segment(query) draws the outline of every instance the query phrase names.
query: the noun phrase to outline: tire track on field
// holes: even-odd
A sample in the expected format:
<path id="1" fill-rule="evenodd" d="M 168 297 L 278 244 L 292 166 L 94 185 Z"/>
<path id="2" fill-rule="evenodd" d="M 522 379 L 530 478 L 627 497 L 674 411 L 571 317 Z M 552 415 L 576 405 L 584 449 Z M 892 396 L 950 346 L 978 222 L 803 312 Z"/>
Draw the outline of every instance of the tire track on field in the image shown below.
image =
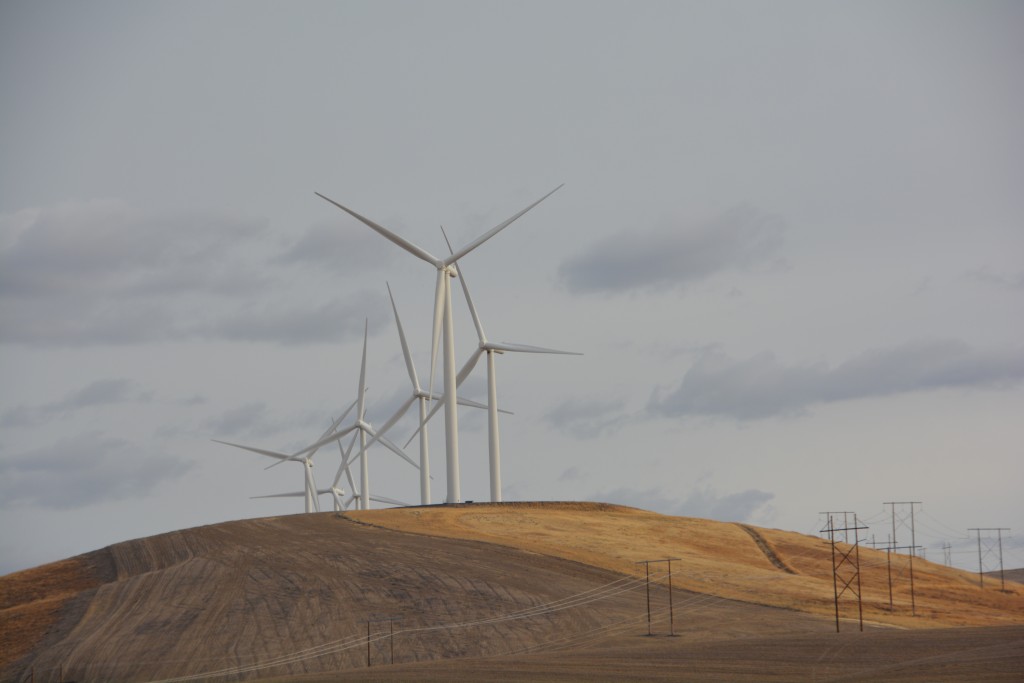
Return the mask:
<path id="1" fill-rule="evenodd" d="M 766 540 L 756 529 L 750 526 L 742 524 L 736 524 L 750 535 L 758 547 L 770 562 L 777 568 L 790 574 L 796 574 L 798 573 L 784 563 L 777 555 L 768 544 Z"/>

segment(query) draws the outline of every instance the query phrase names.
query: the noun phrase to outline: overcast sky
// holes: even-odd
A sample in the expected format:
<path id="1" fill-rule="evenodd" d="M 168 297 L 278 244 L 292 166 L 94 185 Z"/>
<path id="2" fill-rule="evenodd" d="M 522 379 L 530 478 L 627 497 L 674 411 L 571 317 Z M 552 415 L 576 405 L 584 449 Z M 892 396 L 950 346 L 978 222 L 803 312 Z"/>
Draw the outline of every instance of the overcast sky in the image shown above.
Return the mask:
<path id="1" fill-rule="evenodd" d="M 410 391 L 384 283 L 391 282 L 421 377 L 427 375 L 435 271 L 313 194 L 320 191 L 437 254 L 446 253 L 439 224 L 463 245 L 563 182 L 565 187 L 461 262 L 489 338 L 584 352 L 584 356 L 499 356 L 502 444 L 505 500 L 595 500 L 813 533 L 824 525 L 823 511 L 856 511 L 883 543 L 891 532 L 887 501 L 917 501 L 917 541 L 939 562 L 948 541 L 960 566 L 978 568 L 970 527 L 1010 527 L 1006 566 L 1024 566 L 1024 264 L 1024 6 L 1019 2 L 811 2 L 3 2 L 0 14 L 0 573 L 161 532 L 227 520 L 300 512 L 300 499 L 251 500 L 253 496 L 301 489 L 302 469 L 210 442 L 214 438 L 291 451 L 313 441 L 356 396 L 364 321 L 369 319 L 368 418 L 380 425 Z M 486 415 L 461 410 L 462 498 L 488 499 Z M 418 473 L 385 450 L 370 453 L 372 493 L 418 503 Z M 445 497 L 443 428 L 439 420 L 431 429 L 434 501 Z M 476 347 L 474 331 L 455 284 L 458 364 Z M 315 458 L 317 482 L 328 486 L 340 457 L 328 448 Z M 487 398 L 483 363 L 466 385 L 466 396 Z M 414 425 L 406 419 L 392 435 L 403 444 Z"/>

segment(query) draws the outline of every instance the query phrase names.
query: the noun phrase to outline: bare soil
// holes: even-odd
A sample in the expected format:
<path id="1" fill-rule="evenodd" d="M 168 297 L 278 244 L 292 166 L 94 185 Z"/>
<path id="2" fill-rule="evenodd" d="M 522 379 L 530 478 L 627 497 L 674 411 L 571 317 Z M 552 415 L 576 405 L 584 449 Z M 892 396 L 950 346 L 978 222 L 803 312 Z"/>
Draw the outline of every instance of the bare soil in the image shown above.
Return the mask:
<path id="1" fill-rule="evenodd" d="M 878 558 L 862 549 L 866 632 L 859 633 L 855 603 L 844 603 L 839 635 L 832 610 L 831 545 L 800 534 L 674 517 L 603 504 L 553 503 L 446 506 L 293 516 L 233 522 L 122 543 L 87 555 L 0 578 L 0 681 L 151 681 L 193 676 L 195 680 L 613 680 L 978 680 L 1021 680 L 1024 669 L 1024 585 L 1005 592 L 977 586 L 976 576 L 915 560 L 915 617 L 900 586 L 892 613 L 878 583 Z M 665 574 L 654 563 L 649 624 L 646 587 L 636 560 L 674 557 L 671 613 Z"/>

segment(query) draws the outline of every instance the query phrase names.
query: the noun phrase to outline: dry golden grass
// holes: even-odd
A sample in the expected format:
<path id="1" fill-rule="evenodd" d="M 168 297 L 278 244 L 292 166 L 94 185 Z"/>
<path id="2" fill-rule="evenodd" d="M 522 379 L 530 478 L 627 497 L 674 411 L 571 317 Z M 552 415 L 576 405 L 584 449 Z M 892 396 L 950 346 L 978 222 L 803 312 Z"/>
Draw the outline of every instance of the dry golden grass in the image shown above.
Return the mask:
<path id="1" fill-rule="evenodd" d="M 736 680 L 819 680 L 844 675 L 854 666 L 870 681 L 883 669 L 887 679 L 911 682 L 942 680 L 1014 680 L 1024 662 L 1024 585 L 1002 593 L 991 580 L 980 590 L 974 575 L 918 560 L 914 568 L 917 616 L 912 618 L 904 556 L 896 561 L 895 611 L 889 613 L 885 554 L 861 549 L 866 634 L 846 620 L 840 641 L 832 628 L 831 546 L 817 537 L 734 524 L 667 516 L 626 507 L 591 503 L 512 503 L 425 507 L 280 517 L 220 524 L 121 543 L 98 552 L 0 578 L 0 679 L 21 680 L 32 670 L 40 682 L 59 679 L 143 681 L 192 674 L 208 680 L 217 669 L 261 665 L 242 677 L 314 675 L 309 680 L 365 680 L 365 625 L 383 614 L 402 617 L 396 666 L 373 668 L 374 680 L 676 680 L 713 681 Z M 622 575 L 642 576 L 638 559 L 680 558 L 673 568 L 677 639 L 644 638 L 644 585 L 636 582 L 628 591 L 523 619 L 505 617 L 618 584 Z M 654 589 L 656 635 L 666 632 L 666 590 Z M 374 663 L 392 662 L 380 642 L 373 651 Z M 843 619 L 856 618 L 856 602 L 843 600 Z M 312 657 L 289 657 L 326 643 L 331 647 Z M 896 631 L 883 625 L 918 627 Z"/>
<path id="2" fill-rule="evenodd" d="M 0 671 L 28 653 L 46 634 L 54 626 L 67 602 L 85 591 L 99 586 L 104 581 L 104 573 L 95 556 L 84 555 L 6 575 L 0 581 Z"/>
<path id="3" fill-rule="evenodd" d="M 567 559 L 628 574 L 638 574 L 637 560 L 673 557 L 673 586 L 743 601 L 825 615 L 834 613 L 831 545 L 825 540 L 792 532 L 746 527 L 736 524 L 664 515 L 622 506 L 588 503 L 501 503 L 374 510 L 349 513 L 352 518 L 391 529 L 436 536 L 484 541 Z M 999 591 L 991 580 L 982 591 L 975 575 L 919 559 L 914 560 L 914 597 L 916 617 L 912 615 L 908 561 L 905 555 L 892 555 L 893 611 L 889 611 L 889 584 L 885 553 L 861 547 L 860 556 L 864 620 L 908 627 L 989 626 L 1024 623 L 1024 586 L 1008 583 L 1006 592 Z M 856 601 L 849 593 L 841 599 L 841 616 L 856 618 Z M 795 573 L 778 568 L 756 541 L 757 534 L 781 564 Z"/>

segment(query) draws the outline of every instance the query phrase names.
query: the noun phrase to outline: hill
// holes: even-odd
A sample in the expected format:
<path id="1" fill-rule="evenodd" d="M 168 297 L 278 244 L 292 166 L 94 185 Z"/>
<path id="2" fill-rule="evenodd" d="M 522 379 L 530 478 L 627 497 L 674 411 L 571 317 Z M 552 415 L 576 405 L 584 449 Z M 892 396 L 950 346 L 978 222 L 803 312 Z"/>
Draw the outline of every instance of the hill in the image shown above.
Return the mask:
<path id="1" fill-rule="evenodd" d="M 874 652 L 894 680 L 910 680 L 937 667 L 902 664 L 923 659 L 948 672 L 972 670 L 974 680 L 1013 680 L 1024 665 L 1024 586 L 1005 592 L 978 589 L 970 574 L 915 561 L 916 618 L 902 593 L 888 614 L 888 595 L 879 596 L 877 556 L 861 550 L 867 633 L 854 633 L 857 624 L 845 620 L 838 636 L 832 614 L 831 547 L 816 538 L 772 530 L 674 517 L 603 504 L 514 504 L 443 506 L 293 516 L 233 522 L 132 541 L 64 561 L 0 577 L 0 630 L 3 680 L 64 680 L 147 681 L 192 676 L 223 681 L 277 676 L 279 680 L 329 680 L 349 680 L 475 680 L 672 679 L 685 670 L 692 680 L 764 680 L 767 663 L 781 656 L 777 670 L 786 681 L 865 669 L 854 653 Z M 678 556 L 673 566 L 673 624 L 669 626 L 667 589 L 657 583 L 652 591 L 653 634 L 663 636 L 673 629 L 681 638 L 648 637 L 645 583 L 635 561 Z M 844 618 L 856 615 L 856 604 L 844 602 Z M 663 570 L 652 564 L 653 577 L 664 582 Z M 930 628 L 894 630 L 884 624 Z M 989 662 L 979 678 L 977 659 Z"/>

